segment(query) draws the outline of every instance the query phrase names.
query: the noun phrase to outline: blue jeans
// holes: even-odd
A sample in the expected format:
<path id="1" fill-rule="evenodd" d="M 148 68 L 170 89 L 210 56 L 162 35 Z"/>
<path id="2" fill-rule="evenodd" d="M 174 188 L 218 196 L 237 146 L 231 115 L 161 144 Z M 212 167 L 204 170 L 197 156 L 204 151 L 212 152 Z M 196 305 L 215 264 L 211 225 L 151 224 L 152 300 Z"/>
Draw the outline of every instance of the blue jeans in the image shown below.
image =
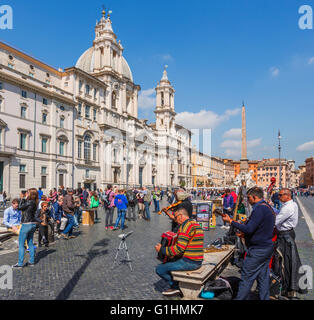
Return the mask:
<path id="1" fill-rule="evenodd" d="M 154 200 L 155 208 L 155 212 L 159 212 L 160 211 L 159 200 Z"/>
<path id="2" fill-rule="evenodd" d="M 30 257 L 29 262 L 33 264 L 34 264 L 35 260 L 35 250 L 33 242 L 33 237 L 36 230 L 36 224 L 22 224 L 19 235 L 19 253 L 18 264 L 19 266 L 23 266 L 24 262 L 24 258 L 25 250 L 24 245 L 26 240 L 29 248 Z"/>
<path id="3" fill-rule="evenodd" d="M 237 296 L 235 300 L 247 300 L 253 284 L 256 279 L 257 281 L 257 286 L 259 293 L 260 300 L 269 300 L 269 284 L 270 280 L 269 267 L 270 260 L 274 250 L 273 251 L 273 244 L 272 246 L 260 248 L 254 247 L 250 247 L 243 263 L 243 266 L 241 272 L 241 279 Z"/>
<path id="4" fill-rule="evenodd" d="M 82 210 L 83 209 L 79 208 L 75 210 L 75 215 L 74 213 L 75 221 L 75 226 L 78 226 L 80 223 L 81 222 Z"/>
<path id="5" fill-rule="evenodd" d="M 145 211 L 145 215 L 147 219 L 150 219 L 150 213 L 149 202 L 145 201 L 144 201 Z"/>
<path id="6" fill-rule="evenodd" d="M 126 209 L 118 209 L 118 216 L 116 220 L 116 222 L 114 228 L 118 228 L 118 226 L 121 219 L 121 229 L 122 231 L 124 229 L 124 225 L 126 213 Z"/>
<path id="7" fill-rule="evenodd" d="M 64 235 L 68 234 L 69 236 L 72 235 L 73 225 L 74 227 L 75 223 L 74 216 L 70 214 L 66 214 L 66 216 L 68 220 L 68 222 L 66 228 L 63 232 Z"/>
<path id="8" fill-rule="evenodd" d="M 160 277 L 168 282 L 171 288 L 175 289 L 179 289 L 178 282 L 173 280 L 173 278 L 171 274 L 171 271 L 186 271 L 195 270 L 199 269 L 202 265 L 202 262 L 194 261 L 184 258 L 182 258 L 174 262 L 170 262 L 163 264 L 158 265 L 156 268 L 156 272 Z"/>

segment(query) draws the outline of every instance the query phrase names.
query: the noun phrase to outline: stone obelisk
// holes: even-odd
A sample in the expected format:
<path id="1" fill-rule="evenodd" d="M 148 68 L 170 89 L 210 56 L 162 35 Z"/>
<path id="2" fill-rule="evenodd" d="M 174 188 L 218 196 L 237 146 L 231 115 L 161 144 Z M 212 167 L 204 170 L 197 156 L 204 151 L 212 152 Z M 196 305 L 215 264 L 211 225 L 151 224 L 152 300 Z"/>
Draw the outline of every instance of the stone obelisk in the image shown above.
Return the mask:
<path id="1" fill-rule="evenodd" d="M 242 172 L 247 173 L 249 170 L 249 166 L 247 156 L 247 145 L 246 126 L 246 111 L 245 106 L 243 101 L 242 112 L 242 148 L 240 164 L 240 172 Z"/>

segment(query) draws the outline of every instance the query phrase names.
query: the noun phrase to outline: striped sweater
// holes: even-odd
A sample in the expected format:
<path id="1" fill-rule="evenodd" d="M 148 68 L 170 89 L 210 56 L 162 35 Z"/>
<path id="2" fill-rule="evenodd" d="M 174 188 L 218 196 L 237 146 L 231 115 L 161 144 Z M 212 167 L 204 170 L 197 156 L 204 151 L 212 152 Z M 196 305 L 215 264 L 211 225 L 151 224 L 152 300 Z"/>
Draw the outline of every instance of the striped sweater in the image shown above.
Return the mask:
<path id="1" fill-rule="evenodd" d="M 196 261 L 203 261 L 203 255 L 204 235 L 203 231 L 199 224 L 193 219 L 189 219 L 184 222 L 180 227 L 178 231 L 178 237 L 176 242 L 174 246 L 168 247 L 164 247 L 162 253 L 168 257 L 181 256 L 188 259 Z"/>

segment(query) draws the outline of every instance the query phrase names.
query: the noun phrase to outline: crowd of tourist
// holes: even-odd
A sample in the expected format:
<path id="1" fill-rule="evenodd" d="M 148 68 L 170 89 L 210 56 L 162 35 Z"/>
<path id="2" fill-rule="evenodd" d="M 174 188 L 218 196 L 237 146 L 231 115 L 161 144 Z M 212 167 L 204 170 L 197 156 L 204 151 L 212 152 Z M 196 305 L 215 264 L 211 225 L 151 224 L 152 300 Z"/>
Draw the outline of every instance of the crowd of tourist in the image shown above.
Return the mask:
<path id="1" fill-rule="evenodd" d="M 35 251 L 37 248 L 34 244 L 33 240 L 36 229 L 38 232 L 38 247 L 47 247 L 59 239 L 64 239 L 69 240 L 77 237 L 72 232 L 77 230 L 82 222 L 82 214 L 84 210 L 89 209 L 94 210 L 94 220 L 96 224 L 99 220 L 100 214 L 99 208 L 105 212 L 105 230 L 123 230 L 128 227 L 125 224 L 125 220 L 134 221 L 138 219 L 143 219 L 150 222 L 150 207 L 153 202 L 155 213 L 160 211 L 160 202 L 165 192 L 156 187 L 152 191 L 144 187 L 137 189 L 133 188 L 126 190 L 108 185 L 106 190 L 99 189 L 95 191 L 91 191 L 86 188 L 79 188 L 75 190 L 61 186 L 50 190 L 48 194 L 43 194 L 42 188 L 25 190 L 21 192 L 19 198 L 12 199 L 11 204 L 8 209 L 4 200 L 4 212 L 3 223 L 7 228 L 7 230 L 19 236 L 19 262 L 13 267 L 18 268 L 23 268 L 24 255 L 26 250 L 30 253 L 30 257 L 28 265 L 33 266 L 35 259 Z M 115 211 L 116 213 L 116 218 L 114 222 Z M 0 200 L 4 199 L 2 194 Z"/>

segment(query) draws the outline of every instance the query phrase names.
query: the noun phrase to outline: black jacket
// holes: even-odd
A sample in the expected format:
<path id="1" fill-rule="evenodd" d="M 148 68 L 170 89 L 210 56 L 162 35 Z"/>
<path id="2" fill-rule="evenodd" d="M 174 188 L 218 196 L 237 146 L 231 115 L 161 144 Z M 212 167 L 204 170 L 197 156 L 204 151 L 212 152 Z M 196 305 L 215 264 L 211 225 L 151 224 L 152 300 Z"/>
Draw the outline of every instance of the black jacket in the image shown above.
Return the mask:
<path id="1" fill-rule="evenodd" d="M 22 199 L 19 204 L 19 208 L 18 209 L 22 211 L 22 214 L 21 223 L 31 223 L 31 222 L 35 223 L 37 222 L 35 216 L 37 210 L 37 206 L 35 201 L 33 200 L 28 200 Z"/>

